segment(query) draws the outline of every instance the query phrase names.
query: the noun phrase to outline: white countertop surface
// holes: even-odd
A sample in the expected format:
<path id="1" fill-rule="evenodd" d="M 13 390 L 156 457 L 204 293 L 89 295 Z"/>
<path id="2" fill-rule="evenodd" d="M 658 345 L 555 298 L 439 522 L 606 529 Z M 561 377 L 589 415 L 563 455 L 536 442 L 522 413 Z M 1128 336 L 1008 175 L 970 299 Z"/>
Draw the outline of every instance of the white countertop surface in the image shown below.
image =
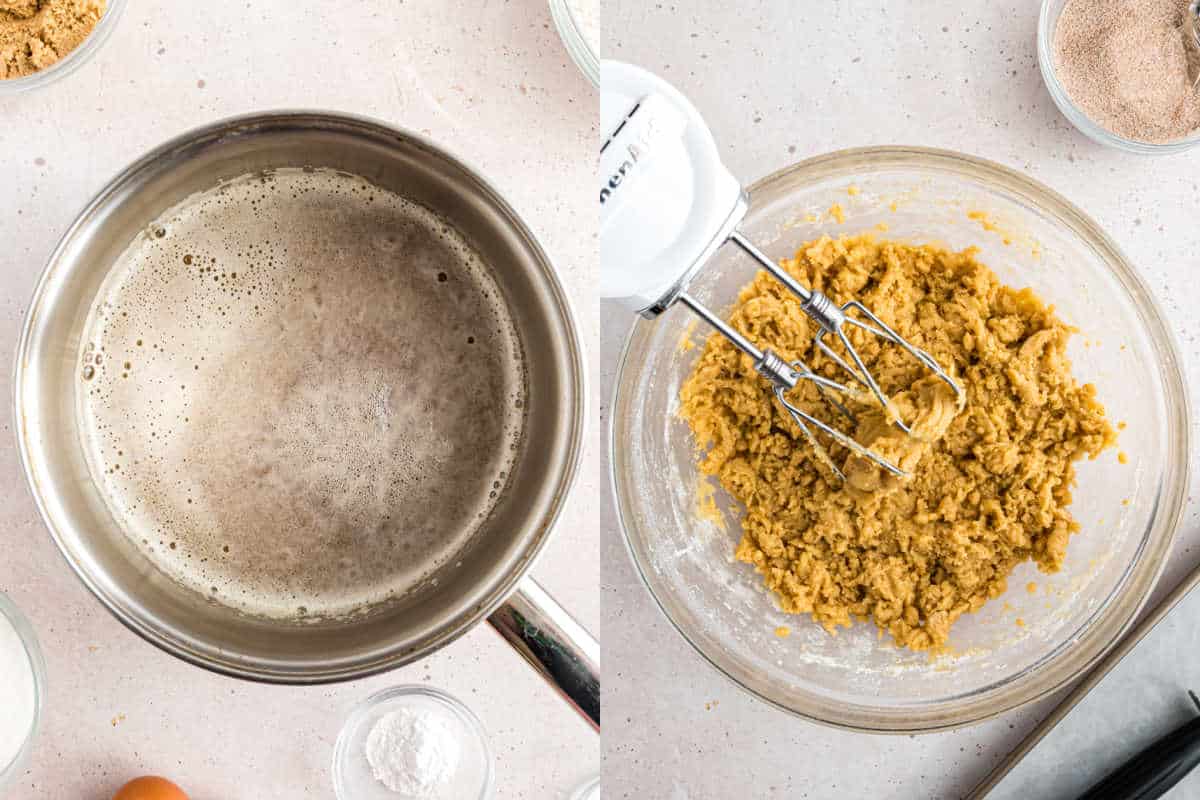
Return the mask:
<path id="1" fill-rule="evenodd" d="M 1148 160 L 1101 148 L 1083 137 L 1058 112 L 1043 87 L 1034 54 L 1038 4 L 1032 0 L 911 0 L 907 2 L 663 2 L 606 0 L 605 55 L 653 69 L 691 97 L 712 128 L 727 166 L 747 183 L 802 158 L 845 147 L 886 144 L 917 144 L 965 151 L 1019 169 L 1067 196 L 1101 223 L 1139 267 L 1177 331 L 1194 398 L 1200 394 L 1195 364 L 1200 363 L 1200 224 L 1200 152 Z M 607 669 L 604 710 L 610 725 L 604 741 L 605 797 L 698 800 L 734 798 L 956 798 L 969 791 L 1054 704 L 1053 698 L 958 732 L 913 737 L 854 734 L 810 724 L 773 710 L 735 688 L 704 663 L 669 625 L 633 572 L 610 511 L 602 519 L 604 649 Z M 1200 518 L 1192 501 L 1157 593 L 1158 597 L 1200 559 Z M 621 342 L 631 322 L 615 308 L 604 314 L 602 385 L 610 390 Z M 1141 709 L 1134 703 L 1095 719 L 1098 725 L 1132 725 Z M 1087 756 L 1111 760 L 1115 753 L 1092 751 Z M 1193 470 L 1192 497 L 1200 485 Z"/>
<path id="2" fill-rule="evenodd" d="M 118 169 L 171 136 L 222 117 L 271 108 L 321 108 L 363 114 L 424 133 L 486 174 L 529 223 L 559 267 L 594 355 L 598 318 L 591 287 L 596 248 L 590 186 L 596 130 L 596 94 L 572 64 L 554 29 L 545 0 L 359 0 L 355 2 L 268 0 L 152 3 L 132 0 L 111 41 L 78 73 L 35 93 L 0 99 L 0 353 L 13 353 L 26 304 L 49 251 L 81 207 Z M 49 666 L 49 700 L 32 762 L 4 797 L 107 799 L 123 781 L 142 773 L 164 774 L 182 785 L 194 800 L 333 798 L 329 769 L 334 739 L 349 708 L 381 687 L 425 682 L 459 696 L 483 719 L 497 755 L 498 798 L 561 798 L 599 767 L 599 739 L 487 627 L 481 627 L 421 663 L 372 679 L 330 687 L 300 688 L 258 686 L 212 675 L 167 656 L 127 631 L 88 594 L 55 549 L 32 503 L 11 437 L 0 449 L 0 586 L 35 624 Z M 534 575 L 587 627 L 598 628 L 598 467 L 591 458 Z M 10 369 L 0 369 L 0 421 L 11 431 Z"/>

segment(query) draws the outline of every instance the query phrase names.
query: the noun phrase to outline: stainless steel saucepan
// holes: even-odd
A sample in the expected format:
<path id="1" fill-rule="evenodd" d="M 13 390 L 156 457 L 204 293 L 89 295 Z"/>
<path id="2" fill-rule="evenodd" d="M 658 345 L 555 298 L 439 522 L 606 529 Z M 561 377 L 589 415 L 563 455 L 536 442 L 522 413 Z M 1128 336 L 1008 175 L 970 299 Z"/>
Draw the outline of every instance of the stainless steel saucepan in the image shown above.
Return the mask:
<path id="1" fill-rule="evenodd" d="M 61 552 L 89 590 L 130 629 L 165 651 L 210 670 L 246 679 L 301 684 L 355 679 L 410 663 L 451 642 L 486 618 L 598 728 L 599 724 L 599 644 L 526 575 L 563 507 L 580 459 L 585 416 L 584 359 L 569 303 L 545 253 L 513 209 L 475 172 L 424 138 L 365 119 L 325 113 L 285 112 L 242 117 L 214 124 L 170 141 L 124 170 L 84 209 L 52 254 L 31 303 L 20 343 L 15 378 L 16 428 L 24 466 L 35 500 Z M 235 177 L 262 170 L 301 165 L 350 172 L 426 206 L 454 225 L 489 263 L 506 296 L 525 351 L 529 407 L 522 448 L 506 493 L 454 567 L 444 568 L 426 588 L 359 617 L 304 623 L 254 618 L 203 597 L 166 576 L 132 545 L 110 514 L 87 466 L 77 424 L 78 365 L 84 324 L 100 286 L 120 254 L 158 215 L 187 197 Z"/>

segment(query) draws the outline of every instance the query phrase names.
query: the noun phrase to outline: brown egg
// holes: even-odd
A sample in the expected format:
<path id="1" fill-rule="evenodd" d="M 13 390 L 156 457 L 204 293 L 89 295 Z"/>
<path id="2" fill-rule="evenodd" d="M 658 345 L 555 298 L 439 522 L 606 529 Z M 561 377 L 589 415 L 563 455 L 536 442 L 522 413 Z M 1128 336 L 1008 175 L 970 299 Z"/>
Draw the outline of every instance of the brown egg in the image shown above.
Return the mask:
<path id="1" fill-rule="evenodd" d="M 135 779 L 126 784 L 116 793 L 113 800 L 189 800 L 186 794 L 175 784 L 161 777 L 147 776 Z"/>

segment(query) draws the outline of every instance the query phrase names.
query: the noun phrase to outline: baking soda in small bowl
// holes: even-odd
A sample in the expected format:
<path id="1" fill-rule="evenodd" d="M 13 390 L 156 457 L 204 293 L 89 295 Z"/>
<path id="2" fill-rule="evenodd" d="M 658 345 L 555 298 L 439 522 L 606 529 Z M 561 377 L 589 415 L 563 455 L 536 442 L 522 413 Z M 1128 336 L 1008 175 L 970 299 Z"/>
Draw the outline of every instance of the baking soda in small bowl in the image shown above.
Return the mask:
<path id="1" fill-rule="evenodd" d="M 4 786 L 21 766 L 28 744 L 32 738 L 38 717 L 39 697 L 39 678 L 35 663 L 40 663 L 33 643 L 33 635 L 28 625 L 4 596 L 0 594 L 0 786 Z"/>
<path id="2" fill-rule="evenodd" d="M 481 722 L 464 704 L 444 692 L 424 686 L 409 685 L 383 691 L 366 699 L 352 711 L 338 738 L 333 760 L 333 781 L 339 800 L 490 800 L 494 790 L 494 766 L 492 753 Z"/>
<path id="3" fill-rule="evenodd" d="M 402 706 L 383 715 L 373 723 L 365 742 L 365 755 L 376 780 L 392 791 L 407 799 L 424 800 L 435 797 L 452 779 L 458 767 L 460 756 L 458 737 L 452 721 L 432 709 Z"/>

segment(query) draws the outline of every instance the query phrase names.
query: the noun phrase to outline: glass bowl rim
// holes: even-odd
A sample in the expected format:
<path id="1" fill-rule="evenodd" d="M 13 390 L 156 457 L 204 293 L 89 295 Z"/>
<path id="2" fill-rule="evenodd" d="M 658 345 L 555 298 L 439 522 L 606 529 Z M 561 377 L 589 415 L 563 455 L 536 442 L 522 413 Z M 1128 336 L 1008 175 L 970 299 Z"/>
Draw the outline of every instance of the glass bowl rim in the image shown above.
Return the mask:
<path id="1" fill-rule="evenodd" d="M 673 628 L 704 661 L 740 689 L 764 703 L 795 716 L 832 727 L 863 732 L 903 734 L 937 732 L 971 725 L 1046 696 L 1086 672 L 1120 641 L 1146 603 L 1163 570 L 1184 511 L 1189 475 L 1189 401 L 1177 339 L 1145 282 L 1112 239 L 1096 222 L 1063 196 L 1030 177 L 992 161 L 949 150 L 909 146 L 884 146 L 847 149 L 805 159 L 765 176 L 747 188 L 751 200 L 750 217 L 755 211 L 755 198 L 776 185 L 803 178 L 807 181 L 863 174 L 864 169 L 905 167 L 952 174 L 990 188 L 1003 190 L 1035 205 L 1096 251 L 1133 304 L 1144 332 L 1158 356 L 1164 403 L 1167 457 L 1159 493 L 1135 554 L 1116 588 L 1073 635 L 1025 670 L 966 695 L 939 700 L 933 711 L 911 706 L 886 709 L 837 701 L 811 692 L 789 703 L 745 684 L 721 663 L 722 656 L 705 652 L 657 594 L 631 535 L 630 501 L 623 489 L 618 452 L 618 414 L 624 406 L 632 355 L 640 339 L 645 339 L 653 322 L 636 320 L 627 334 L 618 359 L 607 424 L 608 487 L 626 551 L 645 589 Z"/>
<path id="2" fill-rule="evenodd" d="M 1038 21 L 1037 36 L 1037 58 L 1040 72 L 1049 95 L 1064 117 L 1078 130 L 1094 142 L 1130 153 L 1146 156 L 1177 154 L 1200 145 L 1200 129 L 1181 139 L 1163 143 L 1154 143 L 1125 138 L 1105 128 L 1094 121 L 1074 102 L 1056 75 L 1052 50 L 1052 30 L 1056 27 L 1059 14 L 1052 14 L 1052 7 L 1058 0 L 1042 0 Z"/>
<path id="3" fill-rule="evenodd" d="M 350 756 L 349 747 L 353 734 L 367 713 L 384 704 L 401 698 L 420 697 L 434 700 L 463 722 L 476 739 L 486 763 L 486 771 L 478 800 L 491 800 L 495 790 L 495 756 L 486 730 L 478 716 L 462 701 L 445 691 L 435 687 L 418 684 L 403 684 L 378 691 L 356 704 L 347 716 L 341 727 L 334 747 L 332 772 L 335 794 L 339 800 L 350 800 L 351 796 L 344 784 L 344 764 Z"/>
<path id="4" fill-rule="evenodd" d="M 92 58 L 102 47 L 114 31 L 127 4 L 127 0 L 108 0 L 105 12 L 92 32 L 77 46 L 64 57 L 47 68 L 21 78 L 0 79 L 0 96 L 11 94 L 14 95 L 43 88 L 75 72 Z"/>
<path id="5" fill-rule="evenodd" d="M 572 59 L 593 87 L 600 88 L 600 61 L 597 51 L 598 43 L 590 42 L 585 38 L 573 11 L 566 0 L 548 0 L 553 22 Z"/>
<path id="6" fill-rule="evenodd" d="M 34 715 L 28 734 L 22 745 L 9 763 L 0 765 L 0 792 L 7 786 L 24 765 L 32 750 L 34 742 L 40 729 L 46 698 L 47 669 L 36 633 L 31 622 L 4 592 L 0 592 L 0 615 L 10 623 L 22 644 L 29 660 L 35 689 L 34 698 Z"/>
<path id="7" fill-rule="evenodd" d="M 602 783 L 602 776 L 597 775 L 586 780 L 575 788 L 570 795 L 570 800 L 599 800 Z"/>

